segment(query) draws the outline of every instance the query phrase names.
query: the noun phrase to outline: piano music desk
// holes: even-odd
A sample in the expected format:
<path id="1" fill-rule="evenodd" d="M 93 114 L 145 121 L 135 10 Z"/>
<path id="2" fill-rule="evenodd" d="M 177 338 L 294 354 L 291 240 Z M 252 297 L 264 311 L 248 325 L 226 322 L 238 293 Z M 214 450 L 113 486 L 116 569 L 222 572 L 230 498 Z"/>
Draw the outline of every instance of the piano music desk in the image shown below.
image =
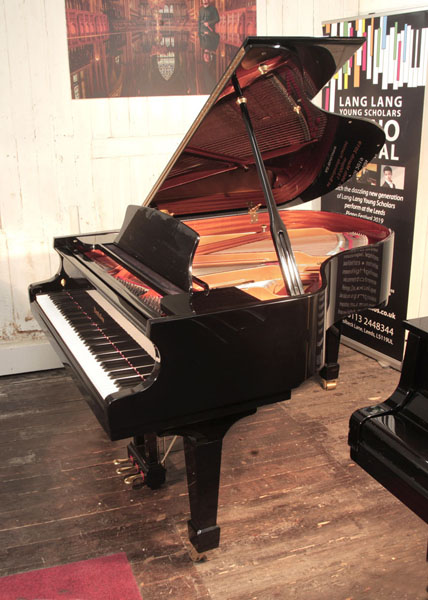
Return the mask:
<path id="1" fill-rule="evenodd" d="M 63 370 L 1 378 L 0 383 L 1 416 L 0 511 L 0 576 L 125 551 L 129 559 L 144 600 L 179 598 L 187 600 L 367 600 L 426 600 L 427 569 L 424 558 L 427 531 L 424 523 L 350 460 L 347 442 L 348 420 L 353 410 L 388 396 L 396 387 L 400 373 L 380 367 L 375 361 L 343 346 L 341 350 L 341 376 L 336 391 L 323 391 L 314 379 L 302 385 L 288 402 L 269 405 L 235 425 L 225 439 L 219 505 L 222 529 L 222 547 L 209 553 L 207 561 L 195 564 L 189 559 L 187 534 L 188 504 L 183 453 L 179 448 L 169 456 L 166 486 L 158 490 L 130 490 L 116 474 L 112 459 L 124 453 L 127 440 L 110 443 L 73 383 Z"/>

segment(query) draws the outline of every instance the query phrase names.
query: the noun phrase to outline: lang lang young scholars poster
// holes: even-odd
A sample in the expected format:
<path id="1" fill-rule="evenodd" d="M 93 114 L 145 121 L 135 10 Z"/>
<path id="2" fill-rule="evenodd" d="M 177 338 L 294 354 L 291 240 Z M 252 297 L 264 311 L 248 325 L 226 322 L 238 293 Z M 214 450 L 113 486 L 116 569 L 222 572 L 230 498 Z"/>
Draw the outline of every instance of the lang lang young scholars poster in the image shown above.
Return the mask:
<path id="1" fill-rule="evenodd" d="M 395 233 L 394 262 L 392 280 L 392 293 L 387 307 L 367 310 L 344 319 L 342 334 L 357 346 L 378 358 L 385 357 L 389 363 L 398 365 L 403 356 L 404 336 L 402 321 L 407 315 L 414 223 L 419 167 L 421 133 L 428 53 L 428 10 L 403 14 L 383 15 L 324 24 L 323 31 L 326 36 L 351 36 L 365 38 L 365 42 L 350 61 L 338 72 L 323 93 L 323 109 L 350 117 L 359 117 L 374 120 L 385 130 L 386 143 L 377 156 L 350 180 L 322 198 L 322 210 L 330 211 L 368 219 L 391 228 Z"/>

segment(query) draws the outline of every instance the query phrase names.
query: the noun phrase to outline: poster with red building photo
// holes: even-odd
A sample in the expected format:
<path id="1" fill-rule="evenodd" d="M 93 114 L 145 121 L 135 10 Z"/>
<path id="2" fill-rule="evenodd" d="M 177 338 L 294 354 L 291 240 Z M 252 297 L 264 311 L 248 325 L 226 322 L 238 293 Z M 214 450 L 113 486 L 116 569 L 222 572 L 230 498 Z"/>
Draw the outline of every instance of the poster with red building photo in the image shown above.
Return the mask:
<path id="1" fill-rule="evenodd" d="M 209 94 L 245 38 L 256 34 L 256 0 L 65 0 L 72 99 L 91 98 Z"/>

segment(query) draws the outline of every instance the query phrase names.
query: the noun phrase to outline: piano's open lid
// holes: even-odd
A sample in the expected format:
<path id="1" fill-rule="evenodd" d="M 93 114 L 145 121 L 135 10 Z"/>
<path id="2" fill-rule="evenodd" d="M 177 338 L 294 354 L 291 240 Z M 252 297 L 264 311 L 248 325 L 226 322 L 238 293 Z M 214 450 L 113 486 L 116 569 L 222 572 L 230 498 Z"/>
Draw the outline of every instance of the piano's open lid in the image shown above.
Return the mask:
<path id="1" fill-rule="evenodd" d="M 384 141 L 383 131 L 373 122 L 326 113 L 310 101 L 361 45 L 365 39 L 351 38 L 248 38 L 240 49 L 150 194 L 143 204 L 183 217 L 248 209 L 252 206 L 266 205 L 256 169 L 254 157 L 231 80 L 235 72 L 245 98 L 276 203 L 289 206 L 313 199 L 337 187 L 362 168 L 380 149 Z"/>

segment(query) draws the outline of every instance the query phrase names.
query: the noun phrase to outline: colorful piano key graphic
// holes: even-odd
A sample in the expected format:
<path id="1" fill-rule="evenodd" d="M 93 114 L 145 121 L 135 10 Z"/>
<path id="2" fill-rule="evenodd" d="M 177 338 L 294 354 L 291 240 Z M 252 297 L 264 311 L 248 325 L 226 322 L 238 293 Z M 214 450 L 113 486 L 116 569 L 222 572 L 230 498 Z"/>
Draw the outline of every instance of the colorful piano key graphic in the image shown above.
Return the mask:
<path id="1" fill-rule="evenodd" d="M 425 86 L 428 56 L 428 27 L 422 26 L 428 23 L 426 18 L 421 22 L 421 26 L 413 25 L 406 23 L 401 24 L 397 16 L 389 16 L 373 17 L 325 24 L 323 28 L 324 35 L 331 37 L 366 37 L 366 42 L 335 76 L 331 81 L 324 97 L 324 110 L 334 111 L 335 103 L 335 92 L 352 88 L 358 88 L 364 80 L 368 81 L 384 90 L 397 90 L 405 86 L 410 88 L 421 87 Z"/>

